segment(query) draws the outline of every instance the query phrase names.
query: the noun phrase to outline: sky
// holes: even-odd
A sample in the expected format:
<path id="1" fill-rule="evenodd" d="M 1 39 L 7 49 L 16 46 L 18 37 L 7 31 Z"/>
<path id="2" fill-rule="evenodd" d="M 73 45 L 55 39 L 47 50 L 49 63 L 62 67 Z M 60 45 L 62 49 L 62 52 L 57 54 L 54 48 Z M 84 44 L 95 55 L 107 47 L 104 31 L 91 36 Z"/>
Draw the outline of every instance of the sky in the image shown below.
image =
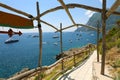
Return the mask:
<path id="1" fill-rule="evenodd" d="M 12 7 L 19 10 L 23 11 L 32 15 L 35 17 L 37 16 L 36 6 L 36 2 L 38 1 L 39 3 L 40 13 L 43 13 L 45 11 L 58 6 L 62 6 L 61 5 L 58 0 L 4 0 L 0 0 L 0 3 L 2 3 Z M 73 24 L 69 18 L 66 12 L 62 9 L 63 10 L 58 10 L 47 14 L 41 17 L 41 20 L 45 21 L 53 25 L 57 28 L 59 29 L 60 25 L 61 22 L 62 24 L 62 26 L 65 27 L 72 25 L 73 25 Z M 73 18 L 75 22 L 75 23 L 82 24 L 86 24 L 89 19 L 95 12 L 89 11 L 91 10 L 87 10 L 80 8 L 75 8 L 73 9 L 69 9 L 70 12 L 73 17 Z M 72 3 L 82 4 L 94 7 L 101 8 L 102 8 L 102 0 L 63 0 L 65 4 Z M 42 23 L 41 22 L 43 32 L 55 32 L 56 30 Z M 18 31 L 19 30 L 23 32 L 38 32 L 38 29 L 37 28 L 31 29 L 15 29 L 11 28 L 16 31 L 16 30 Z M 19 15 L 25 17 L 25 16 L 18 14 L 14 12 L 8 10 L 4 8 L 0 7 L 0 10 L 3 11 L 8 12 L 10 13 Z M 110 8 L 112 4 L 113 4 L 115 0 L 107 0 L 107 8 Z M 75 28 L 71 28 L 64 31 L 73 31 L 78 28 L 77 27 L 73 27 Z M 0 30 L 7 30 L 10 28 L 8 27 L 9 28 L 2 27 L 0 27 Z M 37 26 L 37 22 L 35 20 L 34 22 L 34 26 Z"/>

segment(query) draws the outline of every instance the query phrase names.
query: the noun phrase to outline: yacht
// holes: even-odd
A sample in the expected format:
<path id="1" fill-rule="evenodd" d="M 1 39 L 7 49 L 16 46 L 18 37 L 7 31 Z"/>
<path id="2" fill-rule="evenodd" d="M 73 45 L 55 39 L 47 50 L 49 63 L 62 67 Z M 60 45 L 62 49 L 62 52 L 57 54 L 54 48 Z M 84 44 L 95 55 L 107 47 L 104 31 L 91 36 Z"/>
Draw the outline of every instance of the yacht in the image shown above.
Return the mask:
<path id="1" fill-rule="evenodd" d="M 9 39 L 5 41 L 5 44 L 18 42 L 20 40 L 10 38 Z"/>
<path id="2" fill-rule="evenodd" d="M 59 44 L 57 42 L 53 43 L 53 44 L 57 46 Z"/>
<path id="3" fill-rule="evenodd" d="M 59 36 L 58 35 L 54 35 L 53 38 L 59 38 Z"/>

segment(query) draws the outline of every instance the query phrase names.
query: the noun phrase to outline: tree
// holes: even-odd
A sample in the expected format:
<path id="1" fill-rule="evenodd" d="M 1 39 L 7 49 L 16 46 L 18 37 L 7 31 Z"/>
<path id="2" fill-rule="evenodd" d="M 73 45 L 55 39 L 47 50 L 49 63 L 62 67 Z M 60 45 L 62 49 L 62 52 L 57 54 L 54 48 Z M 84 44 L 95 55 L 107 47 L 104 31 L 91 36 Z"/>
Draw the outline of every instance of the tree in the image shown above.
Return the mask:
<path id="1" fill-rule="evenodd" d="M 116 24 L 119 26 L 120 26 L 120 20 L 117 20 Z"/>

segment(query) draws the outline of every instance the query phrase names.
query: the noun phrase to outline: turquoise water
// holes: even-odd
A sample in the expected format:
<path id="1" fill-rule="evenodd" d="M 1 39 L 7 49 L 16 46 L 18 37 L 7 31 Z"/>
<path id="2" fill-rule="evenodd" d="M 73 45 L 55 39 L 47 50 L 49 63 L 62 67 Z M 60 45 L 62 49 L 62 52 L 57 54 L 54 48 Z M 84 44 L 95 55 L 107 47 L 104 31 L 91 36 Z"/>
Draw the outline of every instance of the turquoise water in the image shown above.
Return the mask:
<path id="1" fill-rule="evenodd" d="M 38 64 L 39 46 L 39 38 L 37 37 L 31 37 L 34 35 L 38 35 L 38 33 L 26 33 L 21 36 L 20 37 L 16 35 L 12 38 L 19 39 L 19 42 L 10 44 L 4 44 L 4 41 L 9 38 L 8 37 L 7 35 L 0 34 L 0 78 L 7 78 L 24 68 L 28 68 L 33 69 L 31 68 L 36 68 Z M 74 32 L 64 32 L 63 35 L 63 49 L 64 51 L 69 49 L 72 48 L 77 47 L 81 47 L 89 43 L 97 44 L 96 43 L 96 33 L 94 32 L 80 32 L 82 33 Z M 52 38 L 53 35 L 58 34 L 59 36 L 59 33 L 43 33 L 43 48 L 42 61 L 42 65 L 49 65 L 55 62 L 56 61 L 55 58 L 56 55 L 59 54 L 60 50 L 60 42 L 59 38 Z M 53 44 L 56 43 L 57 43 L 57 45 Z"/>

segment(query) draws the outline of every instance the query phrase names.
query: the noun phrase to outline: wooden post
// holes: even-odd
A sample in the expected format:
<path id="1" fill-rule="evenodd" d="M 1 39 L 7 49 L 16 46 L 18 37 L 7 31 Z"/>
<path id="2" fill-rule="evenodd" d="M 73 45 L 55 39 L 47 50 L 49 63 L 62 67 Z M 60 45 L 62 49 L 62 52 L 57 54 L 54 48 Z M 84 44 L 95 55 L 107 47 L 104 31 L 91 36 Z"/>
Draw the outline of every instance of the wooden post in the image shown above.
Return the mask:
<path id="1" fill-rule="evenodd" d="M 39 56 L 38 67 L 41 67 L 42 65 L 42 31 L 40 21 L 40 16 L 38 16 L 38 20 L 37 19 L 38 23 L 38 29 L 40 38 L 39 39 L 39 49 L 40 47 L 39 51 L 40 50 Z M 37 1 L 37 15 L 39 15 L 40 11 L 39 13 L 39 3 Z"/>
<path id="2" fill-rule="evenodd" d="M 63 48 L 62 43 L 62 23 L 60 23 L 60 50 L 62 51 L 60 51 L 63 55 L 63 49 L 62 46 Z"/>
<path id="3" fill-rule="evenodd" d="M 91 53 L 91 46 L 89 44 L 88 48 L 89 46 L 89 56 Z"/>
<path id="4" fill-rule="evenodd" d="M 99 22 L 98 20 L 97 29 L 97 62 L 99 62 Z"/>
<path id="5" fill-rule="evenodd" d="M 38 25 L 39 37 L 39 51 L 40 49 L 39 54 L 38 67 L 40 67 L 41 69 L 39 70 L 42 70 L 42 32 L 40 21 L 40 15 L 39 17 L 40 12 L 39 7 L 39 3 L 38 2 L 36 3 L 37 7 L 37 17 Z M 38 78 L 39 80 L 40 80 L 43 80 L 40 78 L 40 79 L 39 78 L 39 75 Z M 40 72 L 41 74 L 41 71 Z"/>
<path id="6" fill-rule="evenodd" d="M 87 47 L 85 55 L 87 55 L 89 53 L 88 48 L 89 47 Z"/>
<path id="7" fill-rule="evenodd" d="M 103 0 L 102 8 L 103 6 L 102 15 L 102 59 L 101 70 L 101 74 L 104 75 L 105 67 L 105 60 L 106 52 L 105 54 L 106 50 L 106 0 Z"/>
<path id="8" fill-rule="evenodd" d="M 75 52 L 73 52 L 73 55 L 74 67 L 76 66 L 75 56 Z"/>
<path id="9" fill-rule="evenodd" d="M 63 58 L 63 54 L 62 41 L 62 23 L 60 23 L 60 50 L 62 51 L 60 51 L 62 55 L 62 70 L 64 70 L 64 64 L 63 61 L 64 63 Z"/>
<path id="10" fill-rule="evenodd" d="M 61 64 L 62 68 L 61 68 L 63 72 L 64 68 L 64 58 L 62 58 L 62 60 Z"/>

